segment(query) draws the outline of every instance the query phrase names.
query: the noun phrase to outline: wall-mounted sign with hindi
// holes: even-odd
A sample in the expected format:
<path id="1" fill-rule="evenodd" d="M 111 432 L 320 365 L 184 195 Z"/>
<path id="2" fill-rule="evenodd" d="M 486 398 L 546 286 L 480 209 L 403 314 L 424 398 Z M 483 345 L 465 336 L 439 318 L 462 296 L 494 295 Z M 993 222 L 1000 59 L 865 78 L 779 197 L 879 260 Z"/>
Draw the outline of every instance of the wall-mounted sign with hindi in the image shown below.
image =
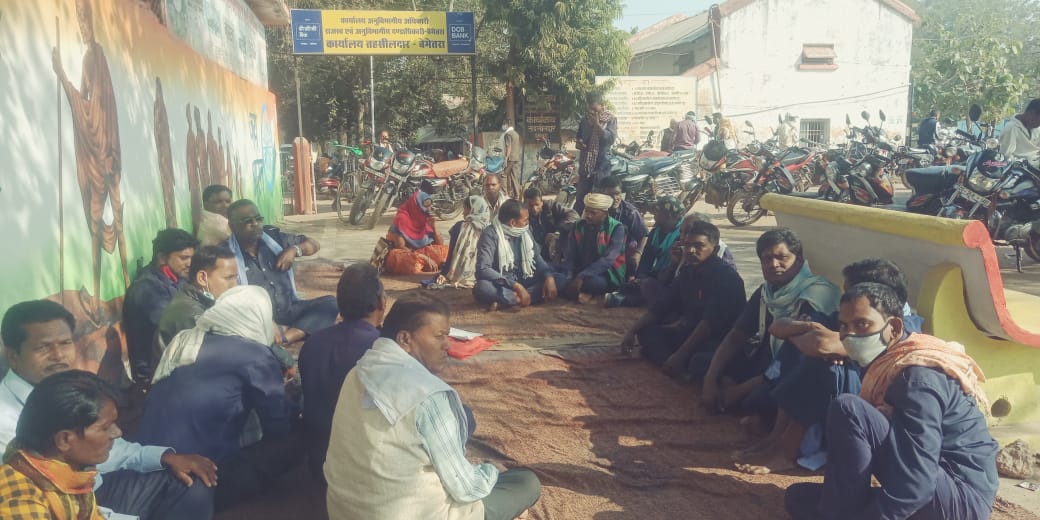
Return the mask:
<path id="1" fill-rule="evenodd" d="M 359 55 L 464 55 L 475 54 L 475 40 L 473 12 L 413 11 L 379 11 L 294 9 L 291 13 L 291 21 L 294 54 Z"/>

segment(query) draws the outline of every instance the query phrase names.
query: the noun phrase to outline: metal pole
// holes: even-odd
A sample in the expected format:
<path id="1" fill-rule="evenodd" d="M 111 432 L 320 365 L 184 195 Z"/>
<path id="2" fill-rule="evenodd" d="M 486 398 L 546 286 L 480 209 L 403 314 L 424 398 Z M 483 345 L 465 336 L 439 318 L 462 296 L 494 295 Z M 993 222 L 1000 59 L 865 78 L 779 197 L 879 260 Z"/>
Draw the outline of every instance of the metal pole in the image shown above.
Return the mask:
<path id="1" fill-rule="evenodd" d="M 294 56 L 294 74 L 296 94 L 296 99 L 298 122 L 298 136 L 303 137 L 302 109 L 301 90 L 301 84 L 299 74 L 299 56 Z"/>
<path id="2" fill-rule="evenodd" d="M 478 114 L 477 87 L 477 79 L 476 56 L 475 54 L 470 56 L 471 74 L 471 101 L 472 123 L 472 141 L 476 146 L 477 142 L 478 123 L 479 125 Z"/>
<path id="3" fill-rule="evenodd" d="M 375 118 L 375 100 L 374 77 L 374 57 L 370 55 L 370 113 L 372 132 L 372 141 L 374 146 L 378 143 L 376 135 Z"/>

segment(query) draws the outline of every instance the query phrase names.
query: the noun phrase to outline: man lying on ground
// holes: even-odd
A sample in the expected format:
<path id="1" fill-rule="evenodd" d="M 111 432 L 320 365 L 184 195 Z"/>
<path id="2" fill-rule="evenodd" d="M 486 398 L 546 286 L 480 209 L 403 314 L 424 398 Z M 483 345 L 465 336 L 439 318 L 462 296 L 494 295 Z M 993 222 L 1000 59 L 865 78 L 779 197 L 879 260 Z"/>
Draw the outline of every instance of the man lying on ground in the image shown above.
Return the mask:
<path id="1" fill-rule="evenodd" d="M 325 470 L 328 483 L 327 504 L 330 519 L 395 520 L 401 518 L 447 518 L 465 520 L 506 520 L 516 518 L 536 502 L 540 494 L 540 482 L 529 470 L 517 469 L 501 472 L 491 464 L 472 465 L 465 457 L 465 447 L 469 438 L 466 415 L 458 393 L 436 375 L 448 365 L 450 310 L 446 304 L 423 294 L 410 294 L 396 301 L 384 320 L 381 336 L 346 377 L 337 402 Z"/>
<path id="2" fill-rule="evenodd" d="M 852 287 L 841 297 L 840 322 L 842 342 L 850 358 L 866 368 L 861 394 L 839 395 L 830 406 L 827 418 L 827 435 L 830 451 L 823 484 L 801 483 L 792 485 L 785 494 L 786 510 L 797 520 L 929 518 L 946 519 L 989 518 L 999 483 L 995 461 L 998 448 L 987 429 L 983 410 L 989 409 L 980 383 L 986 379 L 973 359 L 947 345 L 943 340 L 922 334 L 908 334 L 902 323 L 903 303 L 890 286 L 863 282 Z M 871 487 L 872 475 L 882 484 L 879 488 Z"/>
<path id="3" fill-rule="evenodd" d="M 557 283 L 552 269 L 542 256 L 539 246 L 530 233 L 528 223 L 528 210 L 515 200 L 507 200 L 492 223 L 483 230 L 477 246 L 476 273 L 477 281 L 472 291 L 476 301 L 493 311 L 501 307 L 526 306 L 546 300 L 553 300 L 557 295 Z"/>
<path id="4" fill-rule="evenodd" d="M 659 199 L 651 211 L 654 215 L 655 225 L 650 232 L 637 269 L 629 272 L 628 281 L 617 291 L 607 294 L 604 304 L 608 307 L 622 306 L 631 307 L 652 306 L 662 295 L 668 282 L 674 277 L 676 271 L 672 258 L 672 247 L 676 244 L 680 234 L 680 226 L 685 209 L 675 197 L 666 196 Z"/>
<path id="5" fill-rule="evenodd" d="M 337 286 L 337 302 L 343 322 L 312 334 L 303 345 L 298 358 L 304 398 L 303 425 L 307 448 L 309 469 L 316 478 L 323 480 L 322 466 L 325 460 L 337 398 L 345 378 L 362 356 L 379 336 L 379 327 L 382 323 L 387 304 L 384 290 L 377 269 L 368 264 L 352 264 L 343 271 Z"/>
<path id="6" fill-rule="evenodd" d="M 239 285 L 257 285 L 267 291 L 273 306 L 275 323 L 281 325 L 277 339 L 280 344 L 288 344 L 304 339 L 306 334 L 334 325 L 338 313 L 334 296 L 325 296 L 309 300 L 302 300 L 297 293 L 293 268 L 296 258 L 317 254 L 320 244 L 312 238 L 301 235 L 283 233 L 277 228 L 263 225 L 263 219 L 254 203 L 246 198 L 232 204 L 227 211 L 232 232 L 227 245 L 237 257 Z"/>
<path id="7" fill-rule="evenodd" d="M 219 483 L 215 499 L 218 511 L 271 488 L 275 479 L 289 470 L 300 454 L 298 438 L 292 434 L 292 419 L 296 412 L 285 393 L 282 367 L 269 348 L 273 339 L 271 302 L 265 290 L 245 284 L 229 289 L 198 318 L 195 328 L 181 332 L 165 350 L 158 366 L 136 436 L 140 441 L 165 444 L 184 452 L 198 452 L 217 462 Z M 254 413 L 263 439 L 256 441 L 252 424 Z"/>
<path id="8" fill-rule="evenodd" d="M 151 378 L 160 354 L 155 348 L 155 335 L 163 312 L 189 274 L 191 259 L 198 244 L 197 240 L 186 231 L 174 228 L 160 230 L 153 241 L 153 254 L 151 262 L 139 271 L 135 279 L 127 289 L 123 307 L 122 322 L 126 337 L 127 349 L 133 381 L 145 387 Z"/>
<path id="9" fill-rule="evenodd" d="M 631 348 L 638 337 L 642 356 L 661 366 L 671 376 L 688 376 L 690 361 L 696 352 L 711 354 L 733 326 L 745 303 L 744 283 L 735 271 L 724 264 L 716 254 L 719 238 L 719 229 L 712 224 L 698 221 L 683 227 L 680 242 L 685 251 L 679 265 L 679 273 L 662 295 L 629 330 L 622 341 L 622 348 Z"/>
<path id="10" fill-rule="evenodd" d="M 179 454 L 166 447 L 141 445 L 119 438 L 114 440 L 108 458 L 96 466 L 95 494 L 99 505 L 119 513 L 151 519 L 158 519 L 211 518 L 213 510 L 213 491 L 209 488 L 217 484 L 216 467 L 211 460 L 188 451 Z M 48 376 L 69 370 L 78 365 L 78 352 L 73 339 L 76 318 L 60 304 L 47 300 L 19 302 L 5 312 L 0 330 L 9 369 L 0 384 L 0 452 L 4 451 L 15 436 L 20 415 L 34 386 Z"/>
<path id="11" fill-rule="evenodd" d="M 564 295 L 583 303 L 590 303 L 595 296 L 616 290 L 625 279 L 626 267 L 625 257 L 626 229 L 622 224 L 607 214 L 614 200 L 605 194 L 591 193 L 585 196 L 582 220 L 577 222 L 571 236 L 568 240 L 562 264 L 568 275 L 569 281 L 564 288 Z"/>

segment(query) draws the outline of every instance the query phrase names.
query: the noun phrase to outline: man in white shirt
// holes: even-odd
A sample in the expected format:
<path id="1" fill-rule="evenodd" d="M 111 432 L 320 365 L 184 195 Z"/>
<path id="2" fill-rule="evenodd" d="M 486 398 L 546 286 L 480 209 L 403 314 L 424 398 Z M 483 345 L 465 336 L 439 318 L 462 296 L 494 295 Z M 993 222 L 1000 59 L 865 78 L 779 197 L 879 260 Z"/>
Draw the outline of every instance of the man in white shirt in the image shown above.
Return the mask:
<path id="1" fill-rule="evenodd" d="M 94 485 L 97 504 L 123 514 L 150 519 L 210 519 L 213 513 L 213 491 L 211 487 L 216 485 L 216 465 L 202 456 L 176 454 L 172 449 L 158 446 L 143 446 L 119 438 L 114 441 L 107 461 L 97 466 L 98 474 Z M 77 363 L 77 352 L 72 333 L 75 327 L 75 319 L 69 311 L 59 304 L 48 300 L 20 302 L 5 311 L 0 329 L 5 355 L 10 368 L 0 383 L 0 453 L 13 440 L 18 420 L 27 398 L 35 385 L 48 376 L 74 368 Z"/>
<path id="2" fill-rule="evenodd" d="M 1027 161 L 1034 166 L 1040 166 L 1040 132 L 1035 131 L 1040 125 L 1040 99 L 1033 99 L 1028 105 L 1024 112 L 1013 117 L 1006 123 L 1000 136 L 1000 151 L 1007 159 Z"/>
<path id="3" fill-rule="evenodd" d="M 501 472 L 496 466 L 486 463 L 474 465 L 465 456 L 469 422 L 458 393 L 436 375 L 448 365 L 450 310 L 446 304 L 429 296 L 414 294 L 399 298 L 384 319 L 381 335 L 348 374 L 337 399 L 324 471 L 328 483 L 327 504 L 330 519 L 395 520 L 401 518 L 435 518 L 451 520 L 513 520 L 534 504 L 540 495 L 540 483 L 533 472 L 520 468 Z"/>

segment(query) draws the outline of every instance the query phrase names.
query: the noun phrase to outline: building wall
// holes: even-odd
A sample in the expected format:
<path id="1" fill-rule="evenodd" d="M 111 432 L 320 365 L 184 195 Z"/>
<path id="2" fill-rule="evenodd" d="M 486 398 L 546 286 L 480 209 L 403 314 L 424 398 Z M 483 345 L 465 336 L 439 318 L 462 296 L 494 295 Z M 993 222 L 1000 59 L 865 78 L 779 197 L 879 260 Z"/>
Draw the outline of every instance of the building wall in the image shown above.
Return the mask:
<path id="1" fill-rule="evenodd" d="M 243 0 L 166 0 L 167 27 L 180 39 L 186 42 L 198 53 L 214 61 L 245 79 L 264 87 L 268 86 L 267 58 L 265 28 Z"/>
<path id="2" fill-rule="evenodd" d="M 0 156 L 6 159 L 0 178 L 0 241 L 12 250 L 0 257 L 0 314 L 17 301 L 45 298 L 63 301 L 79 319 L 77 333 L 84 351 L 86 367 L 95 368 L 114 337 L 118 349 L 118 321 L 126 277 L 133 278 L 139 265 L 151 260 L 151 241 L 158 230 L 170 226 L 192 230 L 191 196 L 210 182 L 232 185 L 236 195 L 254 199 L 269 221 L 281 220 L 281 185 L 276 180 L 277 126 L 274 94 L 200 55 L 160 24 L 154 14 L 133 0 L 0 0 L 0 134 Z M 96 48 L 89 54 L 77 20 L 77 1 L 91 6 Z M 98 85 L 91 90 L 82 78 L 111 78 L 111 98 Z M 100 143 L 102 162 L 92 170 L 85 151 Z M 194 162 L 207 162 L 206 176 L 188 175 L 189 154 Z M 94 258 L 98 250 L 100 291 L 95 290 Z M 62 89 L 55 68 L 65 71 L 69 82 Z M 193 121 L 198 110 L 200 126 L 186 121 L 186 110 Z M 91 233 L 91 222 L 99 222 L 97 235 Z M 54 66 L 51 51 L 61 49 Z M 93 236 L 104 238 L 97 248 Z M 99 307 L 93 303 L 95 295 L 103 302 Z"/>
<path id="3" fill-rule="evenodd" d="M 710 37 L 701 37 L 693 42 L 657 50 L 634 57 L 630 64 L 628 74 L 632 76 L 653 76 L 657 75 L 664 76 L 679 75 L 700 63 L 710 59 L 713 55 Z"/>
<path id="4" fill-rule="evenodd" d="M 767 126 L 776 127 L 777 114 L 789 112 L 804 119 L 831 119 L 832 141 L 843 136 L 846 113 L 852 116 L 854 125 L 863 125 L 858 115 L 863 110 L 871 111 L 874 125 L 878 124 L 877 111 L 883 108 L 888 119 L 884 126 L 892 135 L 905 133 L 908 93 L 912 23 L 875 0 L 757 0 L 722 18 L 720 53 L 722 60 L 721 85 L 723 112 L 739 123 L 748 118 L 758 127 L 760 139 L 768 136 Z M 798 71 L 803 44 L 834 43 L 837 69 L 832 71 Z"/>

